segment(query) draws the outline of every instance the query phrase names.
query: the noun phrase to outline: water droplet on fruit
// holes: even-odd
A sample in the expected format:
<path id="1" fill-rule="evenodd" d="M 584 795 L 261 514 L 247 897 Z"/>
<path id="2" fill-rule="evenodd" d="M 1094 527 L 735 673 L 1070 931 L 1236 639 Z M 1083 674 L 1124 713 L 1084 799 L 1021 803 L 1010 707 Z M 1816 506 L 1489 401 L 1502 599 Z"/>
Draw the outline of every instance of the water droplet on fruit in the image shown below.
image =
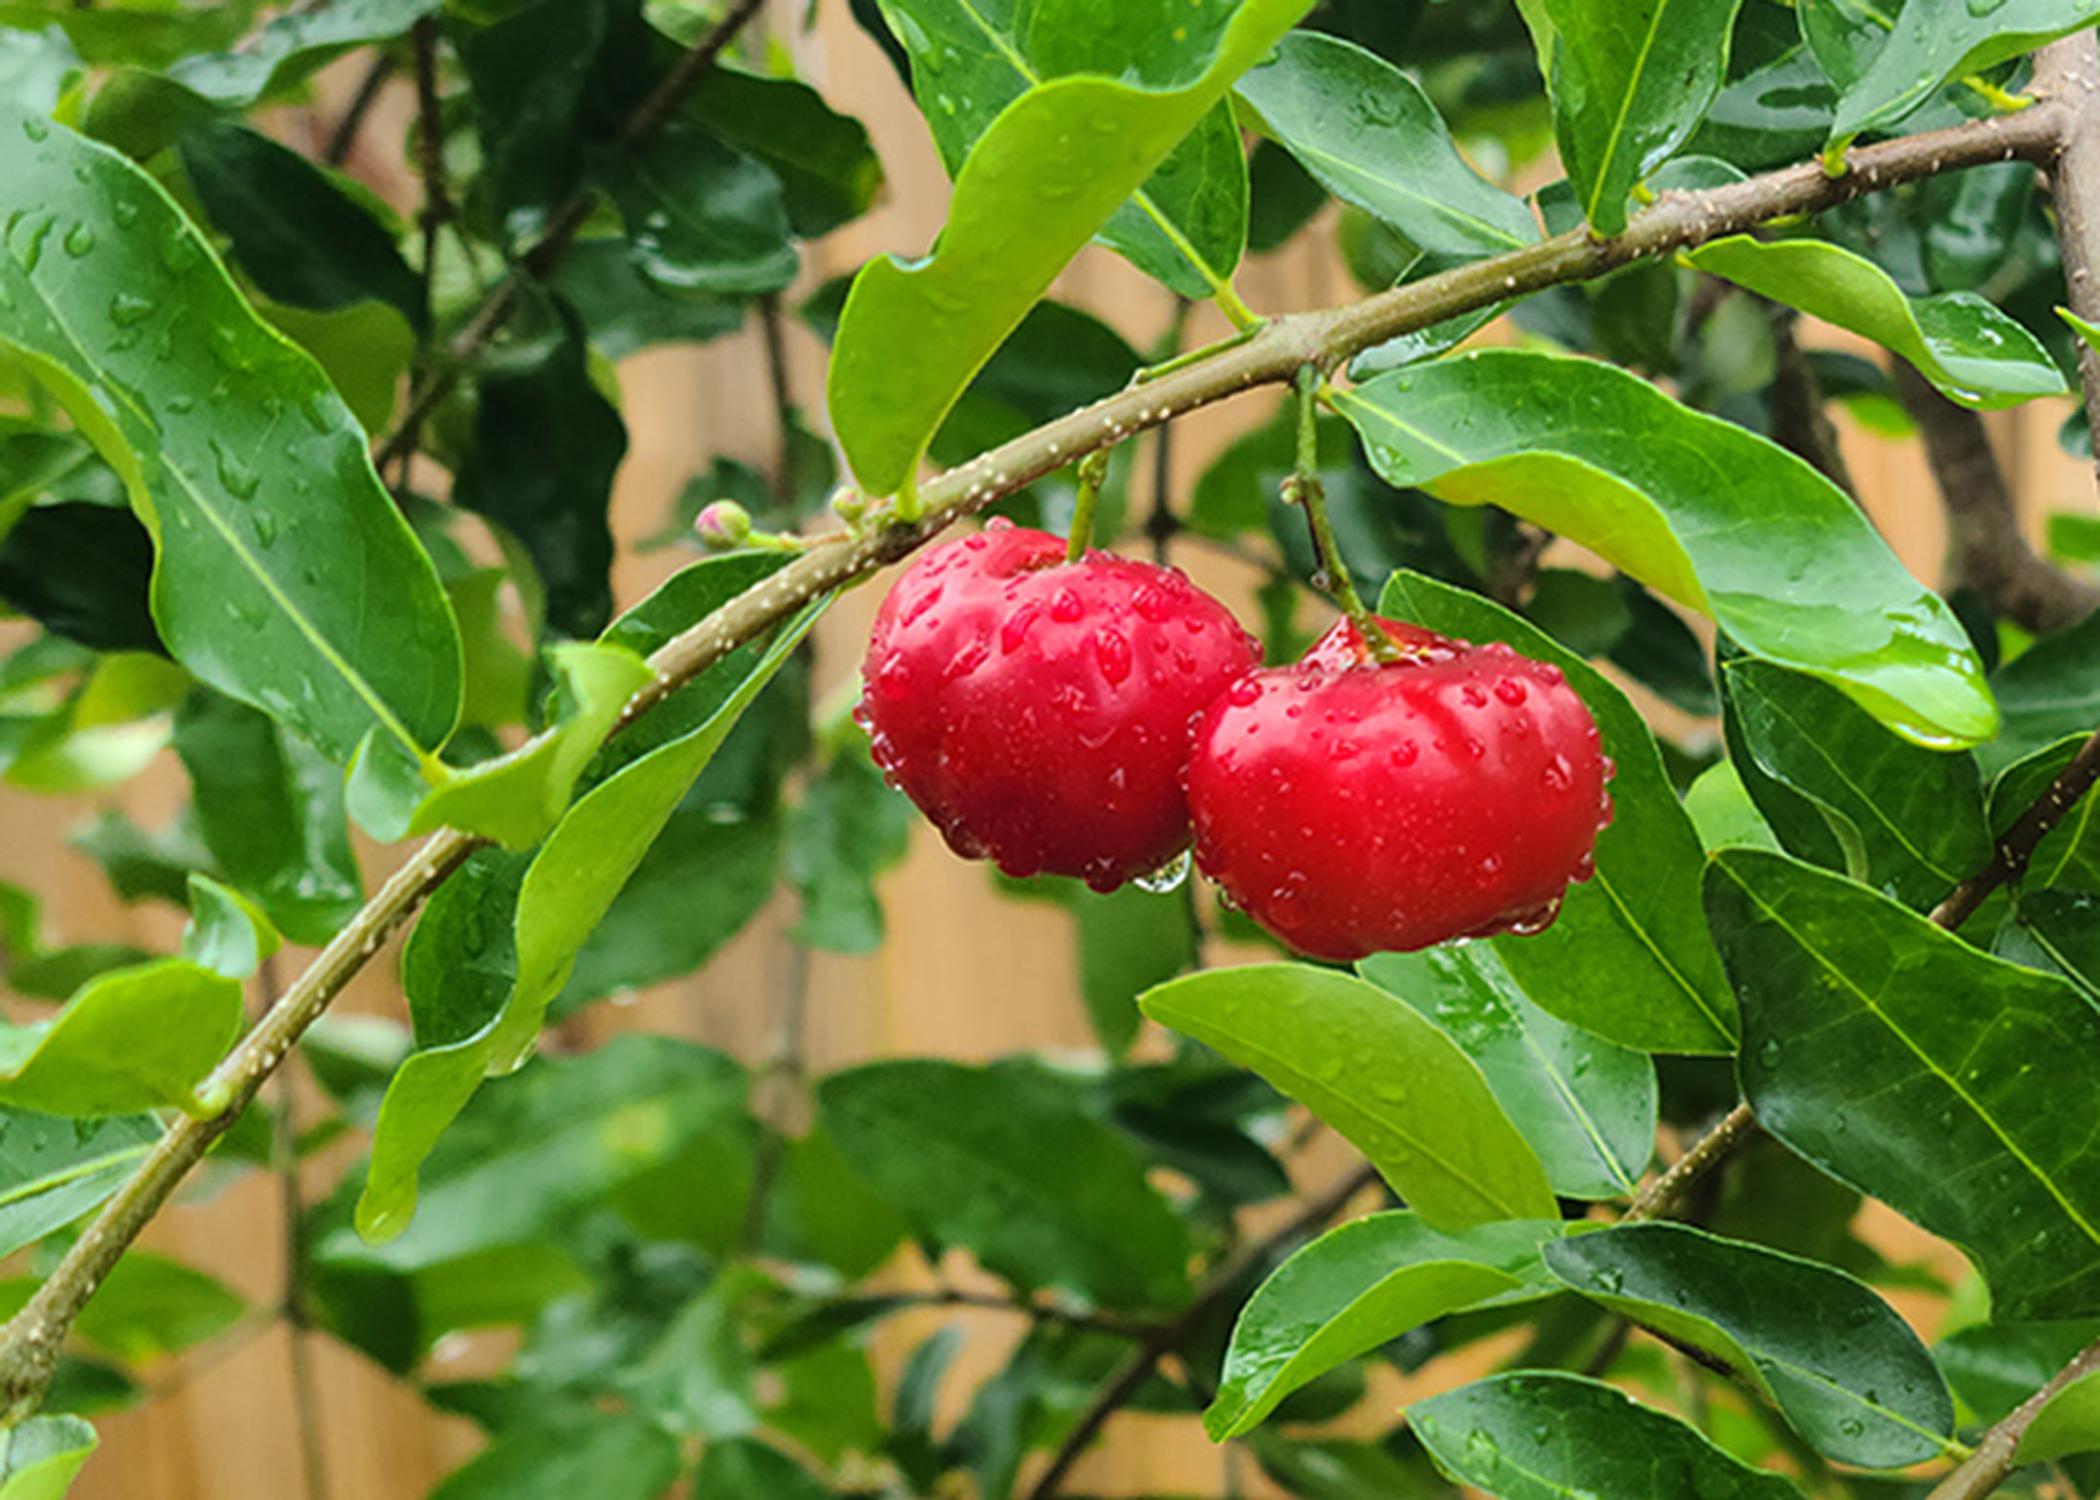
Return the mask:
<path id="1" fill-rule="evenodd" d="M 1570 878 L 1576 883 L 1587 883 L 1595 874 L 1595 857 L 1593 852 L 1585 851 L 1578 859 Z"/>
<path id="2" fill-rule="evenodd" d="M 1535 675 L 1538 680 L 1549 685 L 1558 685 L 1565 681 L 1564 674 L 1558 666 L 1551 663 L 1539 663 L 1536 668 Z"/>
<path id="3" fill-rule="evenodd" d="M 988 545 L 988 538 L 981 533 L 976 533 L 965 538 L 963 544 L 966 549 L 972 551 L 983 551 Z"/>
<path id="4" fill-rule="evenodd" d="M 1573 767 L 1565 755 L 1556 754 L 1542 772 L 1543 783 L 1548 790 L 1557 793 L 1567 792 L 1572 784 Z"/>
<path id="5" fill-rule="evenodd" d="M 990 652 L 988 643 L 979 638 L 967 644 L 951 659 L 944 670 L 944 680 L 954 681 L 973 673 L 988 659 Z"/>
<path id="6" fill-rule="evenodd" d="M 1019 649 L 1025 642 L 1029 633 L 1042 613 L 1042 606 L 1032 601 L 1023 605 L 1002 624 L 1000 639 L 1002 652 L 1010 654 Z"/>
<path id="7" fill-rule="evenodd" d="M 936 584 L 923 593 L 911 603 L 899 620 L 899 628 L 907 628 L 914 624 L 941 601 L 944 591 L 944 585 Z"/>
<path id="8" fill-rule="evenodd" d="M 1071 623 L 1080 619 L 1084 612 L 1084 605 L 1078 594 L 1070 588 L 1064 588 L 1054 597 L 1051 608 L 1052 619 L 1062 623 Z"/>
<path id="9" fill-rule="evenodd" d="M 1504 678 L 1497 682 L 1494 689 L 1496 697 L 1506 704 L 1515 705 L 1522 704 L 1528 696 L 1524 684 L 1516 678 Z"/>
<path id="10" fill-rule="evenodd" d="M 1600 792 L 1599 815 L 1599 829 L 1610 827 L 1615 818 L 1615 805 L 1611 794 L 1607 791 Z"/>
<path id="11" fill-rule="evenodd" d="M 1128 640 L 1114 628 L 1104 627 L 1095 632 L 1093 642 L 1096 659 L 1104 678 L 1111 685 L 1119 684 L 1129 677 L 1132 667 L 1132 651 Z"/>
<path id="12" fill-rule="evenodd" d="M 1131 600 L 1132 607 L 1139 616 L 1150 622 L 1159 623 L 1166 619 L 1171 609 L 1172 602 L 1161 588 L 1149 584 L 1136 591 Z"/>
<path id="13" fill-rule="evenodd" d="M 1010 518 L 1003 516 L 994 516 L 986 525 L 985 530 L 991 532 L 1000 532 L 1012 529 L 1014 524 Z"/>
<path id="14" fill-rule="evenodd" d="M 1462 688 L 1462 696 L 1465 703 L 1468 707 L 1477 708 L 1484 707 L 1488 701 L 1487 695 L 1477 685 L 1467 684 Z"/>
<path id="15" fill-rule="evenodd" d="M 1416 763 L 1419 755 L 1418 747 L 1411 741 L 1403 741 L 1392 749 L 1388 758 L 1394 766 L 1403 769 Z"/>
<path id="16" fill-rule="evenodd" d="M 1486 886 L 1494 884 L 1503 869 L 1503 862 L 1500 856 L 1492 853 L 1483 857 L 1477 865 L 1476 876 L 1479 884 Z"/>
<path id="17" fill-rule="evenodd" d="M 1477 760 L 1484 758 L 1486 751 L 1484 742 L 1475 737 L 1468 736 L 1462 740 L 1462 747 L 1469 758 Z"/>
<path id="18" fill-rule="evenodd" d="M 1251 706 L 1262 698 L 1261 684 L 1251 676 L 1244 676 L 1235 681 L 1227 690 L 1227 697 L 1231 704 L 1242 707 Z M 1248 731 L 1252 733 L 1256 726 L 1250 722 L 1247 726 Z"/>
<path id="19" fill-rule="evenodd" d="M 1603 779 L 1608 782 L 1615 777 L 1617 768 L 1615 760 L 1609 756 L 1600 757 L 1600 763 Z"/>
<path id="20" fill-rule="evenodd" d="M 1177 890 L 1187 881 L 1192 867 L 1192 854 L 1185 848 L 1179 855 L 1156 869 L 1136 876 L 1133 882 L 1141 889 L 1154 894 L 1165 894 Z"/>

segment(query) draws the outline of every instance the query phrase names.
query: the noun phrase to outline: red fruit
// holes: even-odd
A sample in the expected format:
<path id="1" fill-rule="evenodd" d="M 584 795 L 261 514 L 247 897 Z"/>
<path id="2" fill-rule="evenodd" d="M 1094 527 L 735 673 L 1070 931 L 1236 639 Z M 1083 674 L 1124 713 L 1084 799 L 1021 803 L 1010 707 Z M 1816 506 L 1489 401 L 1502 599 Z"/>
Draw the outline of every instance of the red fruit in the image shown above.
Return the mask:
<path id="1" fill-rule="evenodd" d="M 1259 661 L 1255 645 L 1225 608 L 1176 571 L 1097 552 L 1067 564 L 1062 538 L 995 522 L 992 529 L 929 550 L 904 573 L 878 611 L 866 662 L 860 722 L 871 731 L 876 762 L 966 858 L 992 858 L 1008 875 L 1069 874 L 1105 891 L 1167 863 L 1187 845 L 1190 824 L 1183 785 L 1192 722 L 1205 706 Z"/>
<path id="2" fill-rule="evenodd" d="M 1198 866 L 1263 927 L 1302 954 L 1337 961 L 1425 947 L 1454 938 L 1540 931 L 1555 918 L 1568 881 L 1588 879 L 1597 832 L 1610 820 L 1609 760 L 1601 754 L 1595 721 L 1558 669 L 1496 644 L 1478 648 L 1393 621 L 1387 626 L 1410 659 L 1378 664 L 1345 621 L 1294 666 L 1252 673 L 1233 684 L 1198 724 L 1188 784 Z"/>

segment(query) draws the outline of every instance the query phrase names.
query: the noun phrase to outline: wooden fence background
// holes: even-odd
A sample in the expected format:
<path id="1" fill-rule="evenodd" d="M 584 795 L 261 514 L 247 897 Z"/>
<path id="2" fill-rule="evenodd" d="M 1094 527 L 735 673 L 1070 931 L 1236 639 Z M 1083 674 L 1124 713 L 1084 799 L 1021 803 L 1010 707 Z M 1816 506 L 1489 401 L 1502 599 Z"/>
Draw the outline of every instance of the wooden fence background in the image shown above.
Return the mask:
<path id="1" fill-rule="evenodd" d="M 327 1495 L 306 1491 L 291 1393 L 289 1337 L 282 1326 L 230 1346 L 211 1346 L 155 1373 L 159 1399 L 100 1421 L 104 1444 L 75 1493 L 83 1500 L 414 1500 L 479 1446 L 470 1424 L 432 1413 L 407 1387 L 325 1339 L 311 1340 L 322 1401 L 318 1433 Z M 817 956 L 810 979 L 808 1059 L 820 1071 L 871 1057 L 919 1054 L 981 1060 L 1020 1048 L 1089 1046 L 1064 917 L 994 897 L 980 868 L 955 861 L 923 827 L 906 862 L 884 885 L 892 936 L 881 954 L 859 960 Z M 644 353 L 620 370 L 632 447 L 618 484 L 613 523 L 623 541 L 652 532 L 686 479 L 720 452 L 765 464 L 775 426 L 755 330 L 699 349 Z M 889 177 L 882 205 L 806 257 L 809 286 L 881 250 L 920 252 L 940 226 L 947 186 L 912 102 L 840 0 L 820 0 L 813 32 L 798 30 L 805 0 L 775 0 L 775 29 L 834 103 L 868 122 Z M 676 1033 L 755 1058 L 767 1045 L 773 997 L 787 980 L 782 912 L 765 915 L 701 975 L 572 1021 L 564 1040 L 583 1045 L 631 1027 Z M 33 797 L 0 786 L 0 875 L 43 892 L 57 934 L 173 946 L 180 918 L 163 908 L 118 905 L 95 865 L 66 846 L 66 835 L 106 799 Z M 256 1174 L 210 1194 L 194 1192 L 153 1227 L 146 1242 L 207 1269 L 265 1306 L 281 1295 L 284 1215 L 277 1182 Z M 1224 1461 L 1188 1422 L 1126 1414 L 1074 1479 L 1077 1492 L 1110 1495 L 1226 1493 Z M 1846 452 L 1868 509 L 1918 576 L 1936 580 L 1944 531 L 1931 482 L 1917 450 L 1846 429 Z M 2050 508 L 2093 509 L 2091 478 L 2055 445 L 2060 402 L 1991 419 L 1993 434 L 2032 528 Z M 1098 313 L 1143 347 L 1171 316 L 1166 296 L 1114 257 L 1090 250 L 1065 277 L 1058 294 Z M 1240 288 L 1256 309 L 1289 310 L 1345 300 L 1355 289 L 1318 243 L 1249 263 Z M 374 111 L 349 167 L 405 209 L 415 201 L 400 160 L 412 104 L 398 82 Z M 1224 442 L 1270 408 L 1256 396 L 1185 419 L 1176 430 L 1174 479 L 1184 489 Z M 863 590 L 834 611 L 818 634 L 819 697 L 852 677 L 877 591 Z M 272 127 L 302 146 L 323 138 L 362 66 L 350 60 L 321 77 L 313 107 L 281 112 Z M 1000 1314 L 971 1314 L 970 1341 L 948 1390 L 959 1394 L 996 1366 L 1018 1329 Z M 163 765 L 106 800 L 151 825 L 177 806 L 181 773 Z M 807 410 L 821 410 L 822 348 L 802 328 L 788 329 L 791 386 Z M 375 963 L 350 991 L 346 1009 L 402 1015 L 391 962 Z M 1893 1256 L 1910 1259 L 1945 1253 L 1892 1216 L 1870 1210 L 1870 1233 Z M 638 598 L 677 559 L 623 553 L 616 582 L 622 603 Z M 1206 584 L 1245 604 L 1251 578 L 1208 556 L 1182 559 Z M 442 1369 L 447 1378 L 490 1367 L 505 1351 L 501 1339 L 469 1339 Z M 1301 1162 L 1303 1182 L 1316 1187 L 1347 1165 L 1341 1150 L 1320 1147 Z M 931 1317 L 897 1319 L 878 1347 L 894 1355 L 932 1327 Z M 1408 1394 L 1397 1377 L 1379 1376 L 1383 1418 Z M 331 1180 L 325 1163 L 310 1167 L 305 1192 L 318 1197 Z M 1213 337 L 1223 326 L 1204 308 L 1190 336 Z M 391 855 L 368 850 L 374 882 Z M 1244 1494 L 1273 1494 L 1249 1471 Z"/>

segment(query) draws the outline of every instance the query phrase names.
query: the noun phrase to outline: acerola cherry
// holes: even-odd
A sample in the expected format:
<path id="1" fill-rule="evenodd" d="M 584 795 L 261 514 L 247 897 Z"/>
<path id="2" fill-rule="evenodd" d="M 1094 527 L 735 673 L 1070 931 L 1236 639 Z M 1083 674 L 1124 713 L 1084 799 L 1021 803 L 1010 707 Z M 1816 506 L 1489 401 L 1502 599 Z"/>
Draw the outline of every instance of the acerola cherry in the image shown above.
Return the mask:
<path id="1" fill-rule="evenodd" d="M 991 529 L 930 550 L 905 572 L 879 609 L 863 671 L 866 689 L 858 718 L 872 734 L 874 758 L 966 858 L 991 858 L 1009 875 L 1070 874 L 1104 891 L 1170 862 L 1189 841 L 1188 809 L 1182 783 L 1193 721 L 1231 682 L 1258 664 L 1257 649 L 1226 608 L 1175 571 L 1098 552 L 1068 564 L 1062 538 L 994 521 Z"/>
<path id="2" fill-rule="evenodd" d="M 1588 709 L 1555 666 L 1527 659 L 1501 643 L 1478 648 L 1398 622 L 1383 622 L 1406 660 L 1377 663 L 1353 625 L 1345 620 L 1294 666 L 1252 673 L 1234 683 L 1198 724 L 1188 783 L 1198 866 L 1263 927 L 1301 954 L 1337 961 L 1425 947 L 1454 938 L 1540 931 L 1556 917 L 1568 882 L 1590 878 L 1595 837 L 1610 819 L 1609 762 Z"/>

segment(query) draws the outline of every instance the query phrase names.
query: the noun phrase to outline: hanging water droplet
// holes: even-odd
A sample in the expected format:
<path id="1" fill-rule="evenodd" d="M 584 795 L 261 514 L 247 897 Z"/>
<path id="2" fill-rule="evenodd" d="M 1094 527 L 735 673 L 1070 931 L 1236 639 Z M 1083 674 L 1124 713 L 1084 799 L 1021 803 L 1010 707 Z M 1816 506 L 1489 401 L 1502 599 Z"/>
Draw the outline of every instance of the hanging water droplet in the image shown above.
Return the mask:
<path id="1" fill-rule="evenodd" d="M 1188 879 L 1192 866 L 1191 851 L 1184 849 L 1178 856 L 1158 868 L 1135 877 L 1133 882 L 1141 889 L 1154 894 L 1165 894 L 1179 889 Z"/>

